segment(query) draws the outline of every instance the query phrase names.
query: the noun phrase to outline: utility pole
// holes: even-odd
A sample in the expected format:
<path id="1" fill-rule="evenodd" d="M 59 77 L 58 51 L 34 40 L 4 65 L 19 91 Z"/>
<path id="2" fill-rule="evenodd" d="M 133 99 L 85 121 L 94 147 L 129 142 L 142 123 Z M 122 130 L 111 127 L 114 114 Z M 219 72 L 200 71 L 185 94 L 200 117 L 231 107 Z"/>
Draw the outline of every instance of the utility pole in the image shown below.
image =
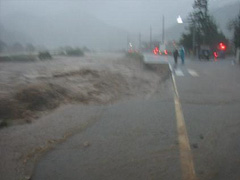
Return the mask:
<path id="1" fill-rule="evenodd" d="M 150 25 L 150 51 L 152 47 L 152 27 Z"/>
<path id="2" fill-rule="evenodd" d="M 192 43 L 192 47 L 194 58 L 196 54 L 196 26 L 195 28 L 196 25 L 194 21 L 193 24 L 193 32 Z"/>
<path id="3" fill-rule="evenodd" d="M 129 35 L 127 35 L 127 44 L 126 51 L 130 50 L 129 49 Z"/>
<path id="4" fill-rule="evenodd" d="M 162 23 L 162 44 L 164 44 L 165 38 L 165 18 L 163 14 Z"/>
<path id="5" fill-rule="evenodd" d="M 139 33 L 139 50 L 141 53 L 141 33 Z"/>

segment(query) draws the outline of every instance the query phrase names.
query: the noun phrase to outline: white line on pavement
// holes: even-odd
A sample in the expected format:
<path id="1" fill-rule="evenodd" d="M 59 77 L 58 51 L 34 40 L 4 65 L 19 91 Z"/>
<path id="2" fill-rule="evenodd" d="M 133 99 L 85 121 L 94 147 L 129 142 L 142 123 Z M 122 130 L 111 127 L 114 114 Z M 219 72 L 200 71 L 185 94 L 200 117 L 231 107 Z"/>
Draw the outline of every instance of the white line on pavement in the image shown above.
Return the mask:
<path id="1" fill-rule="evenodd" d="M 173 73 L 172 74 L 172 79 L 174 91 L 174 95 L 175 109 L 177 125 L 178 137 L 180 153 L 180 158 L 182 174 L 182 180 L 197 180 L 197 179 L 194 166 L 193 158 L 190 145 L 187 131 L 183 113 L 181 106 L 179 95 L 177 88 L 175 77 Z M 169 65 L 170 69 L 172 69 L 170 63 Z"/>
<path id="2" fill-rule="evenodd" d="M 177 76 L 184 76 L 183 72 L 181 71 L 183 70 L 177 69 L 176 68 L 175 73 Z"/>
<path id="3" fill-rule="evenodd" d="M 189 74 L 190 74 L 195 77 L 199 77 L 198 73 L 195 71 L 191 69 L 188 69 Z"/>

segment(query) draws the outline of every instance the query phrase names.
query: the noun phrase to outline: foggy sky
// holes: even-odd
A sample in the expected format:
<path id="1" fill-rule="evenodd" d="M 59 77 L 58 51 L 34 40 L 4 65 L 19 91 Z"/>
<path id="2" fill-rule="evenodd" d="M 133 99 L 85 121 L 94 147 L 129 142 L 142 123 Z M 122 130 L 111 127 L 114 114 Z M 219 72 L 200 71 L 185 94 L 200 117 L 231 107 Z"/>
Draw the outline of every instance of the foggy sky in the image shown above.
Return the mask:
<path id="1" fill-rule="evenodd" d="M 150 24 L 153 28 L 153 33 L 157 33 L 161 31 L 162 23 L 162 16 L 165 15 L 165 24 L 166 28 L 176 24 L 176 16 L 181 15 L 184 19 L 192 10 L 193 0 L 0 0 L 0 13 L 1 19 L 8 15 L 16 13 L 25 13 L 40 16 L 52 15 L 57 14 L 63 12 L 67 12 L 64 10 L 70 10 L 84 12 L 94 16 L 99 19 L 110 25 L 115 26 L 133 33 L 145 33 L 149 31 Z M 210 0 L 210 8 L 216 8 L 222 6 L 226 3 L 235 2 L 239 0 Z"/>

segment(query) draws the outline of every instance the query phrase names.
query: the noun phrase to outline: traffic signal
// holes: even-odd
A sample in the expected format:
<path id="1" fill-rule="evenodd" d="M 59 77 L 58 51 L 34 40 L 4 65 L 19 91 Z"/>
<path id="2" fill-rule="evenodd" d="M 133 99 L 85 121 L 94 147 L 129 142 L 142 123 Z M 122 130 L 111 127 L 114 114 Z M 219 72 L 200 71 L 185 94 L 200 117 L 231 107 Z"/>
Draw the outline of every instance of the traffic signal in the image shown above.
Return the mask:
<path id="1" fill-rule="evenodd" d="M 218 48 L 223 51 L 227 50 L 226 49 L 226 45 L 223 43 L 219 43 Z"/>

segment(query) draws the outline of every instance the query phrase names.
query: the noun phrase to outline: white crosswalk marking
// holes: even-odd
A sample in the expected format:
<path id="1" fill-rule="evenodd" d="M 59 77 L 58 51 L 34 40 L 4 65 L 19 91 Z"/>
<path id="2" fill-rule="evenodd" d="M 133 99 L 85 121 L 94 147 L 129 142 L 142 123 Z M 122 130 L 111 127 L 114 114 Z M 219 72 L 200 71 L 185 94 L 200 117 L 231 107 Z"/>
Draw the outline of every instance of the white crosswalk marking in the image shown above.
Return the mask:
<path id="1" fill-rule="evenodd" d="M 175 73 L 177 76 L 184 76 L 183 72 L 181 71 L 183 70 L 177 69 L 176 68 Z"/>
<path id="2" fill-rule="evenodd" d="M 188 69 L 188 73 L 195 77 L 199 77 L 198 73 L 195 71 L 191 69 Z"/>
<path id="3" fill-rule="evenodd" d="M 177 68 L 175 69 L 174 69 L 176 77 L 177 76 L 178 76 L 182 77 L 186 75 L 190 76 L 188 75 L 190 75 L 194 77 L 199 77 L 199 75 L 195 70 L 191 69 L 186 69 L 183 73 L 182 69 L 178 68 Z"/>

